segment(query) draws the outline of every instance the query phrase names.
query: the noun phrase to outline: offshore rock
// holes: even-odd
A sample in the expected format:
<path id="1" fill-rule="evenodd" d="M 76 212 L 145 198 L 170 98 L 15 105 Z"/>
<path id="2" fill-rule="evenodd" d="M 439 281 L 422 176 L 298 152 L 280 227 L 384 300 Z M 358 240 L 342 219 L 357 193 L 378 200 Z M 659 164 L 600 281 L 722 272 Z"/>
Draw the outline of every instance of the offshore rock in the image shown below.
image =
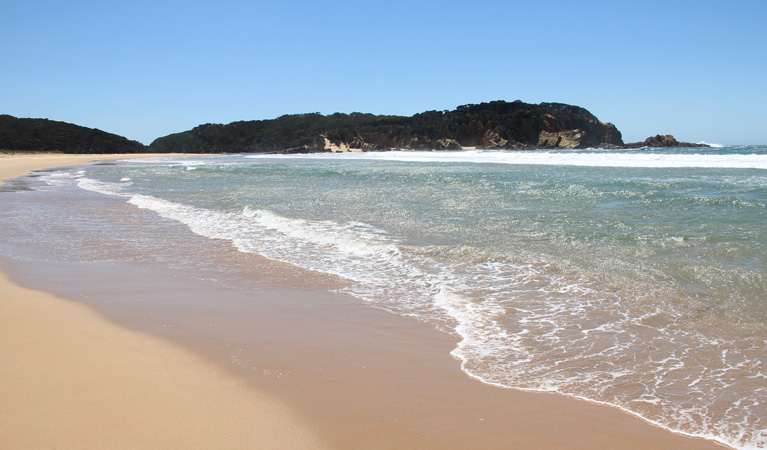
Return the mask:
<path id="1" fill-rule="evenodd" d="M 683 142 L 678 141 L 671 135 L 659 135 L 648 137 L 644 142 L 629 143 L 624 145 L 624 148 L 640 148 L 647 147 L 660 148 L 664 147 L 679 148 L 689 148 L 710 147 L 706 144 L 702 144 Z"/>

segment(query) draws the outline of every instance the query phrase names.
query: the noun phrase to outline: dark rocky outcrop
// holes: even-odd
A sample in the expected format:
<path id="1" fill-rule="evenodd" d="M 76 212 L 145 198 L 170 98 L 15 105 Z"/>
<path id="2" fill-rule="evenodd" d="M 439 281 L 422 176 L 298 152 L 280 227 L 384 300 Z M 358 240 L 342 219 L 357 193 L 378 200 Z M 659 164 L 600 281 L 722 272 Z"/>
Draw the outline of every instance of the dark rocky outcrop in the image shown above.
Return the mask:
<path id="1" fill-rule="evenodd" d="M 138 153 L 147 151 L 147 147 L 136 141 L 131 141 L 124 137 L 109 133 L 96 129 L 88 128 L 68 123 L 42 119 L 17 118 L 9 115 L 0 115 L 0 149 L 7 150 L 39 151 L 69 153 Z"/>
<path id="2" fill-rule="evenodd" d="M 382 116 L 362 113 L 323 115 L 316 113 L 284 116 L 270 120 L 236 122 L 227 125 L 209 124 L 199 126 L 191 130 L 159 138 L 151 144 L 150 149 L 155 152 L 176 152 L 197 153 L 220 152 L 268 152 L 283 153 L 331 151 L 340 148 L 367 151 L 376 151 L 396 149 L 411 150 L 451 150 L 472 147 L 488 149 L 581 148 L 597 147 L 618 148 L 623 146 L 621 135 L 614 125 L 599 121 L 593 114 L 577 106 L 555 103 L 528 104 L 520 101 L 511 102 L 496 101 L 487 103 L 460 106 L 451 111 L 429 111 L 409 117 L 397 116 Z"/>
<path id="3" fill-rule="evenodd" d="M 669 148 L 686 148 L 709 147 L 709 145 L 705 144 L 682 142 L 677 141 L 672 135 L 659 135 L 648 137 L 644 142 L 629 143 L 622 146 L 625 148 L 642 148 L 646 147 Z"/>

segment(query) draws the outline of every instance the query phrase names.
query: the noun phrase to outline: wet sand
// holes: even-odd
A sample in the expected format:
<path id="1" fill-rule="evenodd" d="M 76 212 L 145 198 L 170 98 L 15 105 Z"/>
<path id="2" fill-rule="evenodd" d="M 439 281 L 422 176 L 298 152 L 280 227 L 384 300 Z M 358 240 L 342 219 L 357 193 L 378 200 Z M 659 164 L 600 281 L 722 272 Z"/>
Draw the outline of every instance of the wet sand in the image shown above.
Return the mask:
<path id="1" fill-rule="evenodd" d="M 468 377 L 450 354 L 456 338 L 419 322 L 367 307 L 356 299 L 329 291 L 338 281 L 252 256 L 236 255 L 223 244 L 210 244 L 212 253 L 243 259 L 243 267 L 255 267 L 264 281 L 256 290 L 223 289 L 204 282 L 195 283 L 135 267 L 45 267 L 15 262 L 3 267 L 18 282 L 70 297 L 62 279 L 81 287 L 79 296 L 95 299 L 86 306 L 37 291 L 24 290 L 2 277 L 0 339 L 3 358 L 11 363 L 0 365 L 3 413 L 0 423 L 0 441 L 19 443 L 12 448 L 103 447 L 105 442 L 131 442 L 142 448 L 168 448 L 168 443 L 196 448 L 314 448 L 324 445 L 339 449 L 460 449 L 556 448 L 691 449 L 723 448 L 712 442 L 676 435 L 619 410 L 553 394 L 524 392 L 488 386 Z M 0 168 L 0 178 L 21 175 L 28 169 L 76 164 L 69 162 L 29 160 L 26 166 L 17 160 L 13 174 Z M 122 293 L 120 302 L 109 302 L 116 291 Z M 299 439 L 276 444 L 262 440 Z M 191 437 L 197 432 L 210 440 Z"/>

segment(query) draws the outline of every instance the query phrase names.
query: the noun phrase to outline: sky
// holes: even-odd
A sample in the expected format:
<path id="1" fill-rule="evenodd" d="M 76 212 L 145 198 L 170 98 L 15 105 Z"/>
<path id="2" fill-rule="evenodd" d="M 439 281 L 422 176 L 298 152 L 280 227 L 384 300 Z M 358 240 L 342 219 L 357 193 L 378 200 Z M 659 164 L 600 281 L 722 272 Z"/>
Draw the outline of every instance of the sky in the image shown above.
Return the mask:
<path id="1" fill-rule="evenodd" d="M 131 2 L 38 0 L 3 0 L 0 7 L 0 114 L 65 121 L 114 133 L 148 144 L 158 137 L 190 129 L 200 124 L 277 118 L 283 114 L 353 112 L 404 115 L 496 100 L 568 103 L 586 108 L 601 120 L 615 124 L 629 143 L 657 134 L 672 134 L 680 141 L 726 144 L 767 144 L 767 0 L 566 1 L 562 0 L 384 1 L 201 1 L 135 0 Z"/>

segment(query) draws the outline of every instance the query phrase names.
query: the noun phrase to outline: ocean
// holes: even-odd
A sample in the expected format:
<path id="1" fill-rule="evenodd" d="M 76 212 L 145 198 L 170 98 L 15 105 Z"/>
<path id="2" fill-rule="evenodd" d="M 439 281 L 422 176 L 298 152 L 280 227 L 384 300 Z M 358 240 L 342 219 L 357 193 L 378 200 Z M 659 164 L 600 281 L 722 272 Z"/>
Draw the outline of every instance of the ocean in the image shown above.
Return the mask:
<path id="1" fill-rule="evenodd" d="M 714 440 L 740 449 L 767 448 L 767 146 L 723 147 L 685 149 L 395 152 L 293 155 L 250 154 L 154 158 L 49 170 L 20 179 L 0 195 L 0 257 L 9 260 L 123 264 L 195 274 L 225 288 L 259 287 L 259 281 L 245 278 L 228 256 L 210 259 L 215 245 L 333 277 L 335 290 L 352 296 L 365 305 L 418 319 L 457 338 L 453 355 L 467 375 L 497 387 L 553 392 L 618 407 L 672 431 Z M 182 237 L 181 229 L 195 233 L 194 243 Z"/>

